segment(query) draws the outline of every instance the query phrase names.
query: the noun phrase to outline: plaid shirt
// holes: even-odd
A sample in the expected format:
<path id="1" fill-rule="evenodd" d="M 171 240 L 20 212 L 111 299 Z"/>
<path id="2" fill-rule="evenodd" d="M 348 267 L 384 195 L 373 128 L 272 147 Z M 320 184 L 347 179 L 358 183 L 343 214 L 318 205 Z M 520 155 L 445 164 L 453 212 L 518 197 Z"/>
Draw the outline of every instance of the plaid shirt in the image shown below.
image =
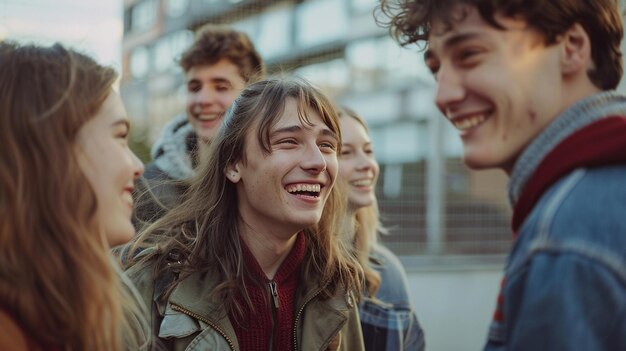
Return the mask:
<path id="1" fill-rule="evenodd" d="M 381 286 L 375 298 L 363 297 L 359 309 L 362 328 L 366 350 L 371 351 L 401 351 L 405 350 L 416 351 L 423 351 L 425 346 L 423 331 L 417 319 L 415 312 L 410 304 L 405 272 L 398 258 L 386 248 L 378 244 L 374 248 L 370 258 L 370 265 L 381 274 Z"/>

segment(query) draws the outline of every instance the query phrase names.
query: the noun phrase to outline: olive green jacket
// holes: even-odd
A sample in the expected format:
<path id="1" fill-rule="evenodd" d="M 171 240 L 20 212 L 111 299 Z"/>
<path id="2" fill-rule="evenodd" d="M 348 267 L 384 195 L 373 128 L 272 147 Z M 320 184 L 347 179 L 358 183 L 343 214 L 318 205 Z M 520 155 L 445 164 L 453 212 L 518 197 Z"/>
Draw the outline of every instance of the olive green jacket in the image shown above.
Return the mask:
<path id="1" fill-rule="evenodd" d="M 179 283 L 165 301 L 154 293 L 153 264 L 141 268 L 131 267 L 127 272 L 139 291 L 152 314 L 146 318 L 154 324 L 159 324 L 156 312 L 161 320 L 159 326 L 151 325 L 158 338 L 153 338 L 153 348 L 157 344 L 167 350 L 205 351 L 210 350 L 240 351 L 235 333 L 227 314 L 219 303 L 210 301 L 208 297 L 219 282 L 216 278 L 217 274 L 192 274 Z M 310 281 L 302 284 L 296 295 L 293 335 L 294 351 L 316 351 L 335 350 L 356 351 L 365 350 L 363 340 L 357 306 L 351 293 L 343 293 L 329 299 L 323 300 L 319 297 L 320 285 Z"/>

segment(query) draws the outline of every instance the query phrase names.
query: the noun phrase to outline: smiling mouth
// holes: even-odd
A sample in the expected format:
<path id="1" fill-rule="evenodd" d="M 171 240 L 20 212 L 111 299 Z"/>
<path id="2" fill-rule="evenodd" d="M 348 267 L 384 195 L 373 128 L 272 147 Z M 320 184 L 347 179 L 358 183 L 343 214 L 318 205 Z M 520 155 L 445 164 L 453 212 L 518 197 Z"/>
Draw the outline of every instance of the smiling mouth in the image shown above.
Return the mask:
<path id="1" fill-rule="evenodd" d="M 198 120 L 202 122 L 208 122 L 217 120 L 223 115 L 221 114 L 195 114 L 194 117 Z"/>
<path id="2" fill-rule="evenodd" d="M 294 184 L 286 187 L 286 189 L 290 194 L 311 197 L 318 198 L 320 195 L 322 186 L 319 184 Z"/>
<path id="3" fill-rule="evenodd" d="M 480 125 L 488 119 L 488 113 L 480 113 L 478 114 L 474 114 L 462 117 L 452 118 L 450 120 L 454 127 L 459 130 L 462 131 L 468 130 L 476 127 Z"/>
<path id="4" fill-rule="evenodd" d="M 359 187 L 367 186 L 371 186 L 372 184 L 372 179 L 360 179 L 362 180 L 358 180 L 350 182 L 351 185 Z"/>

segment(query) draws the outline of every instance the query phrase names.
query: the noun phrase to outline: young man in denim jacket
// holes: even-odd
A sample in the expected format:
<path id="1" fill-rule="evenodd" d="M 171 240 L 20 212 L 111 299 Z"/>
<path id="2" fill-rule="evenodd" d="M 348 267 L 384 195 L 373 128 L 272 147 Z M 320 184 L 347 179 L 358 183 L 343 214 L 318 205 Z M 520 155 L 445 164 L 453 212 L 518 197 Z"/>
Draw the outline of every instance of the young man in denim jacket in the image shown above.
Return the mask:
<path id="1" fill-rule="evenodd" d="M 622 77 L 622 58 L 620 44 L 624 32 L 618 0 L 485 1 L 441 0 L 381 0 L 378 22 L 388 26 L 393 36 L 402 44 L 425 43 L 425 60 L 437 80 L 436 105 L 458 130 L 464 146 L 464 160 L 473 169 L 500 168 L 510 176 L 509 195 L 513 210 L 512 230 L 515 242 L 506 266 L 505 275 L 485 350 L 626 350 L 626 97 L 613 91 Z"/>

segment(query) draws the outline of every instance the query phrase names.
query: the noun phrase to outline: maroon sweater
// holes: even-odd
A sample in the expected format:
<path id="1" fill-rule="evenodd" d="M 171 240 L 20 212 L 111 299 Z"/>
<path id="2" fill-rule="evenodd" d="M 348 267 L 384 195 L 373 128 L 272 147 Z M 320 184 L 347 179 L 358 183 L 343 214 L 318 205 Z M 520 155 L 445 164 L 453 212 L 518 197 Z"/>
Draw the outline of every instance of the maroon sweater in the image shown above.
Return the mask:
<path id="1" fill-rule="evenodd" d="M 269 280 L 248 248 L 242 240 L 242 250 L 246 269 L 249 274 L 246 278 L 247 290 L 253 305 L 253 311 L 248 307 L 241 295 L 236 297 L 238 305 L 243 307 L 243 320 L 238 320 L 234 316 L 230 316 L 240 348 L 247 351 L 265 351 L 269 349 L 273 332 L 273 350 L 288 351 L 293 349 L 292 335 L 294 324 L 295 294 L 300 281 L 299 269 L 304 258 L 306 245 L 304 235 L 299 233 L 294 246 L 277 271 L 273 280 Z M 271 293 L 271 285 L 275 286 L 277 294 L 276 299 Z"/>

